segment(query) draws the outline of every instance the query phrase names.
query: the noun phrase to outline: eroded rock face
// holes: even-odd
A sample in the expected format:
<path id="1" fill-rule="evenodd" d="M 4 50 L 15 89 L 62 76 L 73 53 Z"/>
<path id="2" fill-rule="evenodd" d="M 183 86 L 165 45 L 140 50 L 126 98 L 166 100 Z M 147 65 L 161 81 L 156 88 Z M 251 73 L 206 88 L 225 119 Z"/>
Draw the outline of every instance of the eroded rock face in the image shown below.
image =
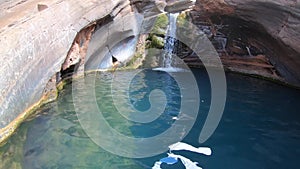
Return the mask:
<path id="1" fill-rule="evenodd" d="M 47 83 L 51 77 L 61 70 L 61 68 L 66 69 L 71 65 L 83 59 L 86 52 L 86 43 L 89 39 L 94 28 L 92 27 L 78 34 L 81 30 L 99 20 L 106 18 L 112 18 L 108 21 L 112 23 L 117 16 L 125 16 L 131 12 L 130 0 L 93 1 L 95 0 L 80 1 L 78 0 L 66 0 L 62 1 L 56 0 L 49 0 L 43 1 L 42 5 L 34 1 L 21 1 L 20 0 L 0 2 L 1 13 L 0 14 L 0 42 L 1 44 L 0 53 L 2 65 L 0 68 L 0 129 L 6 126 L 18 117 L 17 116 L 39 100 Z M 132 23 L 127 25 L 129 31 L 136 24 Z M 119 27 L 120 35 L 122 32 L 122 27 Z M 98 26 L 102 26 L 100 21 Z"/>
<path id="2" fill-rule="evenodd" d="M 118 44 L 130 42 L 132 43 L 138 40 L 138 35 L 147 33 L 154 23 L 156 15 L 164 11 L 167 5 L 170 8 L 176 4 L 161 0 L 149 0 L 145 1 L 135 0 L 88 0 L 84 1 L 74 0 L 46 0 L 42 2 L 17 0 L 0 1 L 0 41 L 1 45 L 0 52 L 2 63 L 0 70 L 0 143 L 2 138 L 8 135 L 17 125 L 19 119 L 23 119 L 26 115 L 26 109 L 40 100 L 46 90 L 44 88 L 51 85 L 51 90 L 56 81 L 75 70 L 79 69 L 81 72 L 99 68 L 99 62 L 107 57 L 107 61 L 112 62 L 116 60 L 123 61 L 127 59 L 118 55 Z M 190 0 L 185 0 L 181 2 L 189 4 Z"/>
<path id="3" fill-rule="evenodd" d="M 294 50 L 300 51 L 300 39 L 295 37 L 295 36 L 299 37 L 299 15 L 300 5 L 299 1 L 271 0 L 217 0 L 213 1 L 209 0 L 197 0 L 196 8 L 195 9 L 208 14 L 234 15 L 245 20 L 249 21 L 253 21 L 258 23 L 265 27 L 268 32 L 272 35 L 281 39 L 287 44 L 291 46 Z"/>
<path id="4" fill-rule="evenodd" d="M 84 69 L 88 71 L 89 70 L 103 69 L 112 67 L 114 62 L 118 61 L 122 63 L 129 59 L 131 55 L 135 52 L 135 48 L 141 29 L 144 17 L 140 14 L 133 12 L 128 11 L 126 15 L 120 15 L 115 18 L 113 22 L 108 23 L 95 31 L 92 36 L 91 42 L 89 43 L 89 47 L 86 55 Z"/>
<path id="5" fill-rule="evenodd" d="M 197 0 L 195 10 L 204 15 L 209 16 L 216 15 L 223 16 L 225 15 L 239 18 L 243 20 L 257 25 L 256 29 L 261 32 L 265 32 L 272 36 L 278 43 L 273 46 L 277 56 L 270 59 L 273 64 L 282 76 L 285 77 L 288 82 L 299 85 L 300 83 L 300 5 L 299 1 L 271 0 L 213 0 L 215 1 L 207 0 Z"/>
<path id="6" fill-rule="evenodd" d="M 136 48 L 130 48 L 127 52 L 129 56 L 125 56 L 118 54 L 123 52 L 120 48 L 120 44 L 128 44 L 133 47 L 138 40 L 138 34 L 147 34 L 155 20 L 155 15 L 164 12 L 167 7 L 173 10 L 177 9 L 173 7 L 179 4 L 170 0 L 107 0 L 88 0 L 84 1 L 74 0 L 51 0 L 38 1 L 10 0 L 0 2 L 0 44 L 1 42 L 0 55 L 3 64 L 0 68 L 0 143 L 11 134 L 21 121 L 26 118 L 32 108 L 40 103 L 37 101 L 45 100 L 45 97 L 52 99 L 54 95 L 46 93 L 55 90 L 56 82 L 75 73 L 73 71 L 82 72 L 85 70 L 91 70 L 99 68 L 99 63 L 104 60 L 110 66 L 120 63 L 126 60 Z M 180 10 L 188 8 L 193 4 L 194 0 L 180 0 Z"/>

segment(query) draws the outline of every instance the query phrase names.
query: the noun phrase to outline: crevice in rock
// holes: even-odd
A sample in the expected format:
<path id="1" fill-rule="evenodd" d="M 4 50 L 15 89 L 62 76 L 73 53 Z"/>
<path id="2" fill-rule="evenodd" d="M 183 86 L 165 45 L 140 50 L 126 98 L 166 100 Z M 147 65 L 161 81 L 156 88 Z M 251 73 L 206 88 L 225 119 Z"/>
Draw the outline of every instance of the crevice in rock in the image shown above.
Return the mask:
<path id="1" fill-rule="evenodd" d="M 78 70 L 84 63 L 84 61 L 89 42 L 92 34 L 95 29 L 95 24 L 91 24 L 93 25 L 88 26 L 80 31 L 77 35 L 73 43 L 72 44 L 71 49 L 70 49 L 64 62 L 62 65 L 60 73 L 61 74 L 61 78 L 63 79 L 71 76 L 78 71 Z"/>
<path id="2" fill-rule="evenodd" d="M 44 10 L 48 8 L 48 6 L 44 4 L 37 4 L 37 7 L 39 12 Z"/>
<path id="3" fill-rule="evenodd" d="M 106 16 L 92 23 L 84 28 L 80 31 L 78 33 L 75 38 L 64 62 L 59 73 L 60 73 L 60 77 L 59 81 L 66 78 L 70 77 L 79 72 L 83 72 L 84 70 L 84 65 L 87 49 L 93 33 L 105 25 L 113 21 L 113 17 L 110 15 L 106 15 Z"/>
<path id="4" fill-rule="evenodd" d="M 124 2 L 120 2 L 113 8 L 111 12 L 102 18 L 91 23 L 84 28 L 80 31 L 78 33 L 72 44 L 72 45 L 62 66 L 60 72 L 60 80 L 71 77 L 75 74 L 84 72 L 84 65 L 87 52 L 87 49 L 93 33 L 100 29 L 109 23 L 113 22 L 115 17 L 117 17 L 117 15 L 121 15 L 122 17 L 122 11 L 126 10 L 129 7 L 135 7 L 130 4 L 131 3 Z M 118 61 L 114 61 L 112 62 L 116 62 Z"/>
<path id="5" fill-rule="evenodd" d="M 10 6 L 6 8 L 8 10 L 22 4 L 26 2 L 28 0 L 22 0 L 18 2 L 17 3 Z"/>
<path id="6" fill-rule="evenodd" d="M 113 56 L 112 57 L 112 61 L 114 65 L 116 62 L 118 62 L 118 59 Z"/>

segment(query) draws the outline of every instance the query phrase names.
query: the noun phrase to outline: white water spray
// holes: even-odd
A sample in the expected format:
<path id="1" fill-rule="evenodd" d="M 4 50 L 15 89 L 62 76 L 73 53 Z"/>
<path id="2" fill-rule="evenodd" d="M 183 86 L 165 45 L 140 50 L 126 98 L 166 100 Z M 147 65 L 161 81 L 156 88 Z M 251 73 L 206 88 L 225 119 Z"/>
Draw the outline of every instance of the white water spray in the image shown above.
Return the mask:
<path id="1" fill-rule="evenodd" d="M 166 68 L 172 68 L 173 52 L 175 48 L 176 38 L 176 31 L 177 27 L 176 23 L 179 13 L 170 13 L 169 16 L 169 24 L 167 32 L 167 35 L 165 41 L 165 52 L 166 52 L 163 59 L 163 67 Z"/>

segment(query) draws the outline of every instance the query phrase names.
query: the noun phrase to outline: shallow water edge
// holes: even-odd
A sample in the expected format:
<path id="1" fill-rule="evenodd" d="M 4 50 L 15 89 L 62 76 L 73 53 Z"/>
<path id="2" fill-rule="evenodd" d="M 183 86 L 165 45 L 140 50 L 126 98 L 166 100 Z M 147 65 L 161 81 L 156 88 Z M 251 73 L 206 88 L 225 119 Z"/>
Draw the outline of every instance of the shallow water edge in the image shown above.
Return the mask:
<path id="1" fill-rule="evenodd" d="M 0 147 L 4 145 L 5 145 L 6 141 L 11 137 L 22 123 L 31 116 L 39 109 L 44 105 L 45 105 L 54 101 L 55 101 L 58 95 L 57 91 L 53 91 L 55 92 L 54 94 L 56 95 L 55 98 L 50 97 L 48 96 L 54 93 L 48 93 L 44 94 L 40 100 L 36 103 L 31 106 L 26 110 L 22 113 L 8 125 L 0 130 Z"/>

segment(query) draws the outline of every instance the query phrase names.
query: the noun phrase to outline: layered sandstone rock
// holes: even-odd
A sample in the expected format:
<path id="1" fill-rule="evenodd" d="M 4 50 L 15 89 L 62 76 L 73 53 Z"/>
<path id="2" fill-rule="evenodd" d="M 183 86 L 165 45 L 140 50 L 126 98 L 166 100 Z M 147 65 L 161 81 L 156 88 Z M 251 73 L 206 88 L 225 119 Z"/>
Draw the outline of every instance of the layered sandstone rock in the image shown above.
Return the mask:
<path id="1" fill-rule="evenodd" d="M 273 48 L 276 56 L 270 58 L 271 62 L 283 77 L 289 82 L 298 85 L 300 84 L 300 13 L 300 1 L 270 0 L 197 0 L 195 10 L 203 15 L 210 16 L 215 15 L 236 17 L 257 26 L 254 28 L 258 31 L 265 32 L 273 37 L 278 43 L 268 48 Z"/>
<path id="2" fill-rule="evenodd" d="M 163 0 L 90 0 L 83 1 L 75 0 L 35 0 L 29 1 L 25 0 L 7 0 L 5 1 L 0 1 L 0 55 L 2 63 L 0 70 L 0 140 L 10 133 L 17 125 L 19 120 L 26 117 L 26 113 L 22 113 L 40 100 L 45 92 L 49 91 L 59 79 L 78 69 L 81 71 L 95 69 L 99 68 L 99 63 L 106 62 L 108 66 L 113 66 L 115 61 L 125 61 L 129 56 L 122 56 L 117 54 L 123 51 L 118 46 L 128 43 L 135 45 L 139 34 L 145 34 L 150 30 L 157 14 L 164 12 L 166 7 L 175 10 L 172 6 L 179 5 L 171 1 L 167 2 Z M 185 9 L 190 7 L 192 1 L 188 0 L 184 0 L 179 2 L 186 5 L 180 8 Z"/>
<path id="3" fill-rule="evenodd" d="M 78 57 L 70 62 L 77 62 L 80 58 L 76 55 L 82 54 L 86 51 L 84 42 L 79 42 L 78 39 L 82 39 L 89 40 L 90 32 L 93 30 L 83 32 L 84 38 L 81 37 L 75 38 L 80 31 L 84 28 L 94 24 L 97 20 L 101 24 L 101 19 L 110 18 L 109 22 L 113 22 L 116 17 L 122 13 L 122 16 L 129 14 L 131 11 L 130 1 L 122 0 L 101 1 L 89 0 L 85 1 L 75 0 L 66 0 L 22 1 L 13 0 L 9 1 L 0 2 L 1 13 L 0 14 L 0 44 L 1 42 L 0 53 L 2 66 L 0 68 L 0 128 L 5 127 L 15 119 L 28 108 L 35 103 L 42 97 L 44 89 L 49 79 L 59 71 L 66 59 L 67 54 L 69 54 L 67 59 Z M 130 31 L 131 27 L 137 27 L 133 22 L 126 25 L 126 29 L 121 25 L 117 30 L 121 33 L 125 30 Z M 62 68 L 66 68 L 69 66 L 65 63 Z"/>

